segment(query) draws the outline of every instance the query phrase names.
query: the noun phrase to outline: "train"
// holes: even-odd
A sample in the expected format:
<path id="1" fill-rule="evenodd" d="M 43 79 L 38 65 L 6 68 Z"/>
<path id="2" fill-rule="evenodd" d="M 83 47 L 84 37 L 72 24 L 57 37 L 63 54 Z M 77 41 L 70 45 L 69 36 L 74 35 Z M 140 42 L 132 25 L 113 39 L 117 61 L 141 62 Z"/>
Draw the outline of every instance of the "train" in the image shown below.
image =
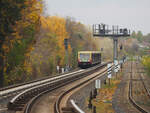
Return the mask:
<path id="1" fill-rule="evenodd" d="M 99 51 L 79 51 L 78 54 L 78 67 L 83 68 L 87 68 L 97 64 L 100 64 L 101 62 L 101 52 Z"/>

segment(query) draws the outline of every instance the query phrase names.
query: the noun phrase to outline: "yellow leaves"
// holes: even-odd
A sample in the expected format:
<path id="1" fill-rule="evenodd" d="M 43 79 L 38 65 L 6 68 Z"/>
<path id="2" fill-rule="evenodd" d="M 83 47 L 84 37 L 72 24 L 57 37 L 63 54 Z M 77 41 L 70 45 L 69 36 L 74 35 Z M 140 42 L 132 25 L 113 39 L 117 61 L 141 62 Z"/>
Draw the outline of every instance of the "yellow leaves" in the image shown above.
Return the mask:
<path id="1" fill-rule="evenodd" d="M 53 51 L 55 51 L 53 44 L 50 43 L 53 42 L 53 41 L 56 42 L 57 46 L 61 49 L 57 49 L 57 54 L 61 57 L 60 64 L 61 65 L 65 64 L 64 63 L 65 55 L 64 56 L 65 52 L 64 43 L 64 39 L 69 37 L 67 32 L 66 29 L 66 23 L 65 19 L 57 16 L 53 16 L 45 17 L 47 18 L 41 16 L 40 18 L 42 29 L 44 29 L 48 32 L 50 33 L 46 35 L 47 37 L 46 39 L 46 37 L 41 40 L 44 45 L 43 45 L 44 47 L 53 48 Z M 68 48 L 69 52 L 70 54 L 71 52 L 71 48 L 70 44 Z M 56 56 L 56 51 L 55 53 L 51 51 L 50 53 L 54 55 L 52 56 Z M 48 46 L 45 45 L 48 44 Z M 50 40 L 51 42 L 49 42 Z M 50 39 L 47 39 L 48 38 Z"/>
<path id="2" fill-rule="evenodd" d="M 31 13 L 27 15 L 26 18 L 26 19 L 30 21 L 27 21 L 28 25 L 30 23 L 36 23 L 38 21 L 39 17 L 40 16 L 36 13 Z"/>
<path id="3" fill-rule="evenodd" d="M 8 67 L 4 67 L 4 72 L 6 72 L 7 68 Z"/>
<path id="4" fill-rule="evenodd" d="M 36 5 L 36 10 L 37 8 L 40 14 L 43 12 L 43 6 L 44 8 L 42 1 L 43 0 L 38 0 L 38 1 Z"/>
<path id="5" fill-rule="evenodd" d="M 25 69 L 27 73 L 30 74 L 32 73 L 32 66 L 30 62 L 26 61 L 24 63 L 24 71 Z"/>
<path id="6" fill-rule="evenodd" d="M 34 50 L 34 48 L 31 44 L 29 48 L 28 46 L 27 52 L 29 53 Z"/>
<path id="7" fill-rule="evenodd" d="M 31 46 L 30 51 L 32 51 L 36 48 L 32 47 Z"/>
<path id="8" fill-rule="evenodd" d="M 68 48 L 69 53 L 73 52 L 72 51 L 71 45 L 69 43 Z"/>
<path id="9" fill-rule="evenodd" d="M 65 23 L 66 25 L 65 19 L 60 17 L 54 16 L 50 17 L 46 17 L 48 18 L 41 17 L 40 20 L 41 18 L 42 27 L 48 29 L 53 33 L 54 33 L 58 36 L 67 37 L 68 35 L 66 31 Z"/>
<path id="10" fill-rule="evenodd" d="M 33 28 L 37 31 L 38 31 L 40 26 L 39 23 L 40 25 L 40 19 L 39 21 L 40 16 L 41 12 L 42 14 L 43 8 L 42 0 L 26 0 L 25 4 L 26 4 L 27 7 L 22 11 L 22 20 L 21 20 L 15 23 L 17 24 L 14 29 L 17 31 L 17 32 L 12 35 L 14 36 L 16 41 L 19 43 L 20 43 L 20 39 L 25 38 L 27 37 L 24 37 L 24 33 L 22 31 L 29 26 L 34 25 L 35 27 Z M 26 58 L 26 61 L 25 59 L 23 66 L 24 64 L 24 70 L 29 74 L 31 74 L 32 70 L 31 62 L 29 61 L 28 61 L 31 54 L 30 52 L 34 50 L 33 43 L 32 43 L 30 44 L 29 44 L 25 54 Z"/>
<path id="11" fill-rule="evenodd" d="M 5 44 L 1 47 L 6 50 L 7 48 L 8 50 L 8 45 L 7 47 Z"/>
<path id="12" fill-rule="evenodd" d="M 2 47 L 3 49 L 7 54 L 9 51 L 9 46 L 8 46 L 5 44 L 4 43 Z"/>
<path id="13" fill-rule="evenodd" d="M 47 21 L 45 17 L 41 16 L 40 19 L 42 28 L 47 29 L 48 28 Z"/>
<path id="14" fill-rule="evenodd" d="M 150 56 L 144 56 L 142 59 L 142 61 L 143 65 L 150 68 Z"/>
<path id="15" fill-rule="evenodd" d="M 21 20 L 15 23 L 18 25 L 16 26 L 18 31 L 21 29 L 19 28 L 24 28 L 32 24 L 39 24 L 39 19 L 41 14 L 43 10 L 43 7 L 42 0 L 26 0 L 25 5 L 26 3 L 27 8 L 25 8 L 22 12 L 22 16 L 23 14 L 22 19 L 23 20 Z"/>
<path id="16" fill-rule="evenodd" d="M 25 56 L 28 57 L 30 56 L 30 53 L 26 53 Z"/>
<path id="17" fill-rule="evenodd" d="M 43 5 L 42 0 L 25 0 L 25 5 L 24 2 L 17 3 L 17 1 L 9 0 L 5 3 L 7 3 L 10 9 L 17 8 L 19 12 L 7 14 L 6 12 L 10 12 L 8 11 L 2 11 L 2 15 L 4 16 L 3 20 L 7 19 L 9 24 L 10 24 L 9 27 L 12 27 L 13 33 L 10 34 L 11 29 L 7 30 L 1 29 L 1 33 L 7 36 L 3 42 L 2 48 L 4 52 L 0 54 L 3 58 L 4 64 L 4 69 L 3 67 L 4 72 L 10 76 L 12 75 L 12 77 L 6 78 L 5 77 L 6 81 L 8 78 L 8 82 L 15 81 L 16 81 L 22 78 L 23 74 L 21 73 L 27 72 L 27 74 L 31 75 L 32 71 L 32 63 L 33 62 L 29 61 L 31 53 L 34 49 L 33 45 L 35 44 L 34 39 L 38 37 L 34 35 L 37 34 L 40 29 L 40 16 L 42 13 L 43 9 Z M 14 15 L 18 17 L 19 15 L 19 18 L 13 18 L 12 18 L 10 17 Z M 10 18 L 6 18 L 9 14 Z M 1 27 L 3 28 L 6 27 L 2 25 Z M 25 6 L 27 7 L 22 8 L 20 7 Z M 12 21 L 14 22 L 9 22 Z M 2 0 L 4 1 L 6 0 Z"/>

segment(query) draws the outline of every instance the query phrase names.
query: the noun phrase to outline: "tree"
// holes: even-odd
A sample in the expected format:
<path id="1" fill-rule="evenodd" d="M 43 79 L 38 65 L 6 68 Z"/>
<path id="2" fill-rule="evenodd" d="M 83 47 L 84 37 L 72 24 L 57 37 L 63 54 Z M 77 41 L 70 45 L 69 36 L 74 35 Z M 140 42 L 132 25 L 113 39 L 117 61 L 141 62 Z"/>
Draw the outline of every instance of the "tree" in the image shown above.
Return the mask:
<path id="1" fill-rule="evenodd" d="M 7 40 L 4 45 L 6 49 L 5 50 L 5 56 L 6 54 L 4 77 L 5 77 L 4 84 L 5 85 L 9 85 L 20 82 L 24 82 L 26 80 L 31 78 L 32 77 L 28 75 L 35 69 L 35 67 L 32 71 L 32 65 L 27 61 L 29 60 L 31 51 L 35 48 L 33 47 L 40 33 L 40 25 L 41 27 L 40 17 L 43 11 L 43 4 L 42 0 L 26 0 L 25 5 L 26 3 L 26 8 L 24 8 L 21 12 L 22 15 L 21 20 L 17 21 L 14 27 L 13 28 L 15 29 L 15 33 L 12 33 L 11 36 L 8 37 Z M 7 48 L 9 48 L 9 51 L 6 51 Z"/>
<path id="2" fill-rule="evenodd" d="M 132 38 L 136 38 L 136 32 L 134 30 L 131 35 Z"/>
<path id="3" fill-rule="evenodd" d="M 81 50 L 86 50 L 84 51 L 91 50 L 96 50 L 96 43 L 94 43 L 94 42 L 91 36 L 92 36 L 91 31 L 90 29 L 83 24 L 79 22 L 76 22 L 75 19 L 71 18 L 72 17 L 67 17 L 66 20 L 66 30 L 68 33 L 69 37 L 72 50 L 72 59 L 71 63 L 72 61 L 72 66 L 75 67 L 77 66 L 77 52 Z"/>
<path id="4" fill-rule="evenodd" d="M 141 31 L 138 31 L 137 33 L 137 37 L 136 35 L 138 41 L 140 41 L 141 43 L 143 36 L 143 35 Z"/>
<path id="5" fill-rule="evenodd" d="M 3 45 L 6 40 L 6 39 L 11 33 L 15 32 L 13 28 L 17 21 L 21 20 L 22 14 L 22 10 L 26 7 L 25 2 L 27 1 L 23 0 L 1 0 L 0 3 L 0 87 L 3 87 L 4 76 L 3 71 L 4 73 L 4 62 L 5 58 Z"/>
<path id="6" fill-rule="evenodd" d="M 143 37 L 143 41 L 150 43 L 150 33 L 149 33 Z"/>
<path id="7" fill-rule="evenodd" d="M 38 77 L 45 75 L 51 75 L 56 73 L 56 66 L 59 65 L 60 67 L 64 67 L 65 63 L 65 56 L 64 39 L 67 38 L 68 38 L 68 33 L 66 32 L 66 28 L 65 26 L 66 22 L 64 18 L 56 16 L 49 16 L 47 17 L 41 16 L 40 20 L 41 20 L 41 28 L 40 34 L 35 45 L 35 47 L 34 52 L 33 50 L 30 57 L 30 61 L 33 65 L 34 63 L 37 69 L 39 66 L 41 74 L 38 74 Z M 71 48 L 69 44 L 68 46 L 69 54 L 71 54 Z M 47 69 L 44 69 L 45 68 Z"/>

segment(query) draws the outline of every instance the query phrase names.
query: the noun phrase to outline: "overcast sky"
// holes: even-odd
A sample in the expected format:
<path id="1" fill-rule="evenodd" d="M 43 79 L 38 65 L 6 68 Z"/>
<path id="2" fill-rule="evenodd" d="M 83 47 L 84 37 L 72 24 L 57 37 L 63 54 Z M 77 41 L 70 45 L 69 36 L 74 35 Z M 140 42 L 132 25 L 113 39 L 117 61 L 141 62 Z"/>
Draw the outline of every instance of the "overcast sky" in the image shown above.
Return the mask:
<path id="1" fill-rule="evenodd" d="M 148 33 L 150 33 L 150 0 L 43 0 L 45 1 L 46 9 L 46 13 L 49 15 L 58 15 L 64 17 L 69 16 L 73 17 L 78 21 L 82 22 L 83 24 L 90 25 L 96 24 L 103 23 L 110 25 L 118 25 L 120 26 L 129 28 L 129 29 L 137 31 L 140 30 L 145 34 Z"/>

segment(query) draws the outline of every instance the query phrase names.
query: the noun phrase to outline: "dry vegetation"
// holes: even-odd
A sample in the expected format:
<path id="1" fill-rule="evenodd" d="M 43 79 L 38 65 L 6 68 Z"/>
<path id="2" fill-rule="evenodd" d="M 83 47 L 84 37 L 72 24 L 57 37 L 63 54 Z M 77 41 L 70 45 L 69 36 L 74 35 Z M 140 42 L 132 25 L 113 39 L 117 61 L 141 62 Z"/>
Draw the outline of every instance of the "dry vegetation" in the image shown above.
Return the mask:
<path id="1" fill-rule="evenodd" d="M 107 80 L 107 84 L 105 85 L 103 84 L 101 89 L 99 91 L 98 89 L 98 94 L 95 100 L 94 98 L 92 102 L 94 107 L 95 105 L 96 107 L 96 113 L 115 113 L 115 112 L 112 107 L 112 99 L 114 92 L 115 94 L 115 90 L 116 90 L 118 85 L 121 81 L 121 75 L 120 73 L 117 77 L 117 80 L 116 77 L 113 77 L 111 80 L 111 84 L 109 85 Z M 90 110 L 89 110 L 89 113 L 93 112 Z"/>

